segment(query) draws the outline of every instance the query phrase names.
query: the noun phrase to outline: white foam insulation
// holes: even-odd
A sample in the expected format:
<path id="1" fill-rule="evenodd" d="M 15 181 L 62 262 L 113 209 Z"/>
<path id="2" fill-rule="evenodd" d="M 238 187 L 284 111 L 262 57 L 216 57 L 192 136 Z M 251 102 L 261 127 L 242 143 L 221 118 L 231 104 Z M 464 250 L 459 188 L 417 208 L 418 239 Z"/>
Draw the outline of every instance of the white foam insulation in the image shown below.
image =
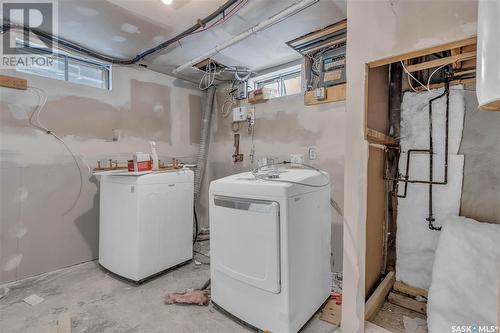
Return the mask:
<path id="1" fill-rule="evenodd" d="M 439 231 L 430 230 L 427 221 L 429 205 L 429 186 L 425 184 L 408 184 L 407 197 L 398 199 L 398 205 L 396 247 L 397 258 L 396 265 L 397 279 L 417 287 L 428 289 L 431 283 L 433 263 L 436 249 L 439 239 Z M 462 186 L 464 159 L 464 155 L 457 155 L 461 140 L 465 107 L 463 86 L 450 88 L 449 113 L 449 144 L 448 169 L 448 185 L 434 185 L 432 204 L 436 227 L 445 225 L 450 218 L 459 215 Z M 428 139 L 429 115 L 428 103 L 431 98 L 438 96 L 442 93 L 442 88 L 423 93 L 412 93 L 408 92 L 404 94 L 401 112 L 401 141 L 402 153 L 400 157 L 399 168 L 400 172 L 404 173 L 406 169 L 406 152 L 410 149 L 429 149 Z M 444 157 L 446 96 L 433 103 L 433 139 L 435 151 L 434 157 L 433 180 L 438 182 L 444 180 L 445 159 Z M 425 153 L 411 154 L 409 179 L 429 181 L 429 155 Z M 403 194 L 404 183 L 400 183 L 399 194 Z"/>
<path id="2" fill-rule="evenodd" d="M 443 88 L 420 93 L 408 92 L 404 94 L 401 109 L 401 135 L 400 142 L 402 151 L 406 152 L 410 149 L 427 149 L 429 146 L 429 100 L 443 93 Z M 461 143 L 465 110 L 465 95 L 462 85 L 450 87 L 450 95 L 449 100 L 450 106 L 449 129 L 449 154 L 457 154 Z M 436 154 L 444 154 L 445 148 L 445 125 L 446 98 L 444 97 L 433 102 L 433 138 L 434 150 Z"/>
<path id="3" fill-rule="evenodd" d="M 443 228 L 436 253 L 428 302 L 428 328 L 430 333 L 452 332 L 452 326 L 469 328 L 471 332 L 493 332 L 497 322 L 498 310 L 498 290 L 500 270 L 500 248 L 499 244 L 500 234 L 500 225 L 496 224 L 480 223 L 474 220 L 463 217 L 450 217 Z M 484 330 L 487 326 L 488 331 Z"/>
<path id="4" fill-rule="evenodd" d="M 429 229 L 427 220 L 428 214 L 428 184 L 408 184 L 407 198 L 398 198 L 398 205 L 396 247 L 397 258 L 396 265 L 396 279 L 417 287 L 428 289 L 431 282 L 433 262 L 440 232 Z M 451 217 L 459 215 L 464 159 L 463 155 L 450 155 L 449 159 L 448 180 L 448 185 L 433 185 L 433 211 L 435 220 L 435 226 L 443 226 Z M 410 179 L 429 180 L 429 155 L 416 154 L 412 157 L 410 173 Z M 436 155 L 434 159 L 433 175 L 435 180 L 442 181 L 444 174 L 444 155 Z M 400 170 L 405 170 L 406 154 L 402 154 L 400 160 Z M 402 193 L 402 185 L 399 192 Z"/>

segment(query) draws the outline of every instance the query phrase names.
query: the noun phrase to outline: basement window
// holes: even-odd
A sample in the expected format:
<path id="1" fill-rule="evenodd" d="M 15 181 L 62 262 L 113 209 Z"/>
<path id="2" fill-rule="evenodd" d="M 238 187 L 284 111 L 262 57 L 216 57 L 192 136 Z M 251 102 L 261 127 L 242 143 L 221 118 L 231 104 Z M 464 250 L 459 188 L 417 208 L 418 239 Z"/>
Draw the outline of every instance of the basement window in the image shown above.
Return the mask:
<path id="1" fill-rule="evenodd" d="M 265 88 L 268 98 L 275 98 L 302 93 L 302 84 L 301 65 L 297 65 L 292 67 L 273 72 L 250 79 L 250 86 L 255 89 Z"/>
<path id="2" fill-rule="evenodd" d="M 58 53 L 52 52 L 48 49 L 41 47 L 25 47 L 16 51 L 20 54 L 35 54 L 39 57 L 54 58 L 53 66 L 49 67 L 35 66 L 25 67 L 27 66 L 19 66 L 15 69 L 19 72 L 36 75 L 48 78 L 55 79 L 88 86 L 103 89 L 111 90 L 111 66 L 108 64 L 74 56 L 66 53 Z"/>

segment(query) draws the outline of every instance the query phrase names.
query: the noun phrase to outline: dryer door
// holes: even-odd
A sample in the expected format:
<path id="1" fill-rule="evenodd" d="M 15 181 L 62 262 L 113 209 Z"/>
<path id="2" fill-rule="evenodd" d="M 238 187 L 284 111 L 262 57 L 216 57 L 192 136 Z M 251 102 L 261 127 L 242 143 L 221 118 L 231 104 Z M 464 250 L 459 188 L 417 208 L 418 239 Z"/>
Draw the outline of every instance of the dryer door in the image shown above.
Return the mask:
<path id="1" fill-rule="evenodd" d="M 279 206 L 278 202 L 219 196 L 215 196 L 210 216 L 211 236 L 211 259 L 215 269 L 233 278 L 270 292 L 280 293 L 280 243 Z"/>

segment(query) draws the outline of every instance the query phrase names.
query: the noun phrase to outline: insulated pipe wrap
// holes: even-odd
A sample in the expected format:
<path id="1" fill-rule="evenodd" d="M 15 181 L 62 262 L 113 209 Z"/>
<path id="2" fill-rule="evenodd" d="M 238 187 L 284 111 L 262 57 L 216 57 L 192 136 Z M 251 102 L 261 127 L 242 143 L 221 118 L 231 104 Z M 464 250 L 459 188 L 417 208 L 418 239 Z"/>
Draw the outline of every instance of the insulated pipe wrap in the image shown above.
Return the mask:
<path id="1" fill-rule="evenodd" d="M 204 173 L 209 149 L 210 139 L 211 119 L 212 121 L 214 99 L 216 90 L 216 87 L 212 85 L 208 88 L 207 93 L 206 103 L 203 114 L 201 126 L 202 130 L 199 147 L 199 150 L 197 158 L 197 167 L 195 171 L 194 178 L 194 192 L 195 200 L 199 200 L 200 196 L 201 187 L 203 180 Z"/>

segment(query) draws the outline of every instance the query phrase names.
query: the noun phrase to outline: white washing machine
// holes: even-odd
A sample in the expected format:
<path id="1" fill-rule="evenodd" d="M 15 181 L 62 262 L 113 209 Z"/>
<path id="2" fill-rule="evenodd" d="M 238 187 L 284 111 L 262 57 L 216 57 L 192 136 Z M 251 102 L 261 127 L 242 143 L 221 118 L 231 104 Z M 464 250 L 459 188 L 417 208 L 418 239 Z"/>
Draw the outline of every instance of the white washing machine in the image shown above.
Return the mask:
<path id="1" fill-rule="evenodd" d="M 103 267 L 116 274 L 133 281 L 140 282 L 161 272 L 192 259 L 193 215 L 193 171 L 186 169 L 176 171 L 152 173 L 140 175 L 129 175 L 125 173 L 106 174 L 101 177 L 100 194 L 99 258 L 99 262 Z"/>
<path id="2" fill-rule="evenodd" d="M 258 329 L 276 332 L 298 332 L 329 297 L 331 290 L 331 270 L 330 261 L 331 245 L 330 186 L 314 187 L 274 181 L 258 180 L 250 173 L 243 173 L 213 181 L 210 186 L 211 290 L 212 300 L 217 306 Z M 313 170 L 295 169 L 286 169 L 280 172 L 280 180 L 319 185 L 328 183 L 327 177 Z"/>

